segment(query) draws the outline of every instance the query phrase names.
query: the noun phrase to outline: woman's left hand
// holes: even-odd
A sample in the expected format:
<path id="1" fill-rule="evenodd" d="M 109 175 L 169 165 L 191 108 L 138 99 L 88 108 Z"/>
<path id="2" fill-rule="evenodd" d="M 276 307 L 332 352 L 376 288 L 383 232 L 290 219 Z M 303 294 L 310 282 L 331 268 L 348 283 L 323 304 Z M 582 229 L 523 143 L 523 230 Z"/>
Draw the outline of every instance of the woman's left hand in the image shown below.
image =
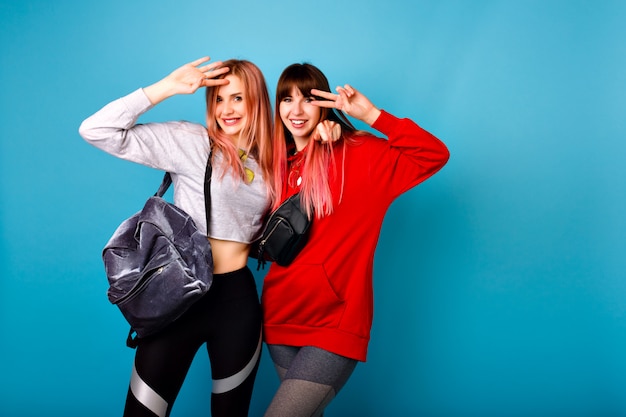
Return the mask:
<path id="1" fill-rule="evenodd" d="M 335 108 L 366 123 L 371 126 L 376 120 L 380 114 L 380 110 L 373 105 L 367 97 L 346 83 L 345 87 L 337 87 L 336 90 L 339 94 L 335 94 L 316 89 L 311 90 L 312 95 L 328 99 L 326 100 L 316 100 L 311 102 L 311 104 L 327 108 Z"/>

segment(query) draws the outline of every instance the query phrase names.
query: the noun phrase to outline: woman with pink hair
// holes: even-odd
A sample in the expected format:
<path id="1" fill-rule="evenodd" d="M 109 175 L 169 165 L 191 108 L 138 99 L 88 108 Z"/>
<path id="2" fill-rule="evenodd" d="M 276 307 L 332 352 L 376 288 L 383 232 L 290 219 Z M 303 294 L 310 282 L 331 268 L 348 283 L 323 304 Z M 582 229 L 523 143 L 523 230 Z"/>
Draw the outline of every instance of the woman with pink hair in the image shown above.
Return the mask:
<path id="1" fill-rule="evenodd" d="M 278 81 L 275 106 L 274 175 L 279 196 L 274 206 L 299 191 L 302 204 L 313 220 L 308 243 L 289 266 L 272 264 L 264 281 L 262 299 L 264 337 L 281 381 L 280 386 L 266 412 L 266 417 L 300 417 L 319 416 L 349 378 L 358 361 L 365 361 L 373 313 L 372 271 L 374 254 L 385 213 L 394 199 L 431 176 L 444 166 L 449 157 L 448 149 L 442 142 L 409 119 L 400 119 L 376 107 L 361 93 L 349 85 L 337 88 L 338 95 L 330 93 L 328 80 L 318 68 L 309 64 L 293 64 L 285 69 Z M 341 126 L 342 136 L 338 141 L 319 142 L 312 139 L 316 125 L 332 120 Z M 385 140 L 355 129 L 343 113 L 361 120 L 387 136 Z"/>

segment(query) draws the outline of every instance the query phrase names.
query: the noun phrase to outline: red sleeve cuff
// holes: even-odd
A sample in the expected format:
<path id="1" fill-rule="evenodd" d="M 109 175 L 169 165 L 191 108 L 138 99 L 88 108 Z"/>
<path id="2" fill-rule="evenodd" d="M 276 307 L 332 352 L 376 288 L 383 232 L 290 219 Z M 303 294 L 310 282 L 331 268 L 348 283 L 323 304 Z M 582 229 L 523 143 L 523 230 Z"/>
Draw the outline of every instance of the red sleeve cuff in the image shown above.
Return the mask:
<path id="1" fill-rule="evenodd" d="M 379 116 L 376 120 L 372 125 L 373 128 L 379 131 L 387 136 L 389 136 L 397 124 L 400 119 L 396 117 L 382 109 L 381 108 L 381 112 Z"/>

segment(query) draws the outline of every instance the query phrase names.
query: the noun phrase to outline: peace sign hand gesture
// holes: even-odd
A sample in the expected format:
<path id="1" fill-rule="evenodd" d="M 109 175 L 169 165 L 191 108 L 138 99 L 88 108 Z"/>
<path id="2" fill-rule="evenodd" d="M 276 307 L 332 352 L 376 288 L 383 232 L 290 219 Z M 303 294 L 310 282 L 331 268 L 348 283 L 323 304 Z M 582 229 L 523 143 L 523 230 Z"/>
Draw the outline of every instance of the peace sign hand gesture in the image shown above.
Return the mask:
<path id="1" fill-rule="evenodd" d="M 335 108 L 366 123 L 371 126 L 376 121 L 380 114 L 380 110 L 373 105 L 370 100 L 357 90 L 347 84 L 343 87 L 337 87 L 336 90 L 339 94 L 335 94 L 316 89 L 312 89 L 311 94 L 325 99 L 328 101 L 320 100 L 311 101 L 311 104 L 321 107 L 330 108 Z"/>

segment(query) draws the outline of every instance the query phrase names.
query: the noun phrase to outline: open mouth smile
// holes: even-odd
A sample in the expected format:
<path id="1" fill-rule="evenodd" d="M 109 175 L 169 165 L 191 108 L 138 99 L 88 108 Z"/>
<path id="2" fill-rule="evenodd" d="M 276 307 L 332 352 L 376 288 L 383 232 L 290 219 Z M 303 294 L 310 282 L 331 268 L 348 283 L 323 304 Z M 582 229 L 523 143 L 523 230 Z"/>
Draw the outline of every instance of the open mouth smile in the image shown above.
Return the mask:
<path id="1" fill-rule="evenodd" d="M 237 124 L 239 120 L 239 118 L 230 118 L 226 119 L 222 119 L 223 122 L 225 126 L 231 126 Z"/>
<path id="2" fill-rule="evenodd" d="M 306 122 L 305 120 L 297 119 L 290 119 L 291 124 L 295 127 L 299 127 L 303 126 Z"/>

